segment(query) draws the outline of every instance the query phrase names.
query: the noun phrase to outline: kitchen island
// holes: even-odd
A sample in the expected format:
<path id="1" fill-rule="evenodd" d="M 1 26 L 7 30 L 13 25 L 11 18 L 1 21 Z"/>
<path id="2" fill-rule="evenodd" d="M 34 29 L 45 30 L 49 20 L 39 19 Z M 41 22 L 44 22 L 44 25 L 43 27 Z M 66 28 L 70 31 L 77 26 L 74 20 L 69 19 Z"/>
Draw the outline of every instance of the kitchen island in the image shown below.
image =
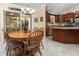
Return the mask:
<path id="1" fill-rule="evenodd" d="M 53 40 L 64 43 L 73 44 L 79 44 L 79 27 L 51 27 L 52 29 L 52 40 Z"/>

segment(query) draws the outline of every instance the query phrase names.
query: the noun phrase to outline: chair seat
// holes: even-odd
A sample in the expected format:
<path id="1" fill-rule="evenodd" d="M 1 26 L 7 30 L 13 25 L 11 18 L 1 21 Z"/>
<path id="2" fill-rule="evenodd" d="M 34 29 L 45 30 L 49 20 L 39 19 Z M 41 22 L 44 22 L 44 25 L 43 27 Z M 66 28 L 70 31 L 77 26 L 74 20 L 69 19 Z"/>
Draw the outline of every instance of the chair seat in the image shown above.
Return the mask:
<path id="1" fill-rule="evenodd" d="M 29 46 L 25 49 L 29 51 L 34 49 L 38 47 L 39 47 L 39 45 L 35 45 L 33 46 Z"/>
<path id="2" fill-rule="evenodd" d="M 14 46 L 19 45 L 24 46 L 23 42 L 21 41 L 11 41 L 11 45 Z"/>

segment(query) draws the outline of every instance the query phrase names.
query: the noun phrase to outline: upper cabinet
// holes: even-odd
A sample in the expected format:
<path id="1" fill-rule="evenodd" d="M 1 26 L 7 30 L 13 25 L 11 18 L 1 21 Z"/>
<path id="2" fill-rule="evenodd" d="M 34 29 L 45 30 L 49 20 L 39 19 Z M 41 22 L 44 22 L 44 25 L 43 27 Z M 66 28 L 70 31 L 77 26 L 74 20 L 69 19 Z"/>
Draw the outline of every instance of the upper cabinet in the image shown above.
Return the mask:
<path id="1" fill-rule="evenodd" d="M 75 13 L 66 13 L 65 15 L 64 13 L 63 20 L 65 22 L 69 22 L 67 21 L 74 22 Z"/>
<path id="2" fill-rule="evenodd" d="M 60 14 L 55 15 L 57 14 L 53 14 L 46 12 L 46 22 L 52 22 L 56 23 L 65 22 L 70 22 L 74 23 L 75 15 L 75 13 L 72 13 Z M 78 15 L 76 15 L 78 18 L 79 13 Z"/>
<path id="3" fill-rule="evenodd" d="M 60 19 L 61 21 L 60 16 L 61 15 L 55 15 L 55 21 L 56 23 L 60 23 Z"/>

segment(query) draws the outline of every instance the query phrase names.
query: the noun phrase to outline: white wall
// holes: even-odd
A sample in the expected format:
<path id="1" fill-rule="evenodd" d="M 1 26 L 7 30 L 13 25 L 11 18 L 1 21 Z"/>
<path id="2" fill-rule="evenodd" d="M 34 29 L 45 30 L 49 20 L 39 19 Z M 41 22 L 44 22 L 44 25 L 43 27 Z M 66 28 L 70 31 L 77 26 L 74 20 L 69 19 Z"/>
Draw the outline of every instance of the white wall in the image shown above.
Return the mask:
<path id="1" fill-rule="evenodd" d="M 1 41 L 3 37 L 2 30 L 4 22 L 3 24 L 4 21 L 3 20 L 4 17 L 3 16 L 3 10 L 0 10 L 0 39 Z"/>
<path id="2" fill-rule="evenodd" d="M 42 7 L 32 15 L 32 29 L 35 27 L 43 27 L 45 32 L 45 22 L 46 24 L 45 19 L 45 5 L 42 5 L 44 6 L 40 6 Z M 36 23 L 34 22 L 34 18 L 38 18 L 38 22 Z M 40 22 L 40 17 L 43 17 L 43 22 Z"/>

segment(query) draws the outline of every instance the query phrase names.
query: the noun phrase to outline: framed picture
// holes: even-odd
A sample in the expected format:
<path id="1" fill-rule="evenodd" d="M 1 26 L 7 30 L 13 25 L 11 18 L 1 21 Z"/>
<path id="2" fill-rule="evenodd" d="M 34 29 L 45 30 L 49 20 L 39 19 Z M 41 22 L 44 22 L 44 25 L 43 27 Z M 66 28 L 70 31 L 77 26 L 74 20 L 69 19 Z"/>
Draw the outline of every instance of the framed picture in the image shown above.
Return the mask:
<path id="1" fill-rule="evenodd" d="M 40 22 L 43 22 L 43 17 L 40 17 Z"/>
<path id="2" fill-rule="evenodd" d="M 38 18 L 34 18 L 34 22 L 37 23 L 38 22 Z"/>

